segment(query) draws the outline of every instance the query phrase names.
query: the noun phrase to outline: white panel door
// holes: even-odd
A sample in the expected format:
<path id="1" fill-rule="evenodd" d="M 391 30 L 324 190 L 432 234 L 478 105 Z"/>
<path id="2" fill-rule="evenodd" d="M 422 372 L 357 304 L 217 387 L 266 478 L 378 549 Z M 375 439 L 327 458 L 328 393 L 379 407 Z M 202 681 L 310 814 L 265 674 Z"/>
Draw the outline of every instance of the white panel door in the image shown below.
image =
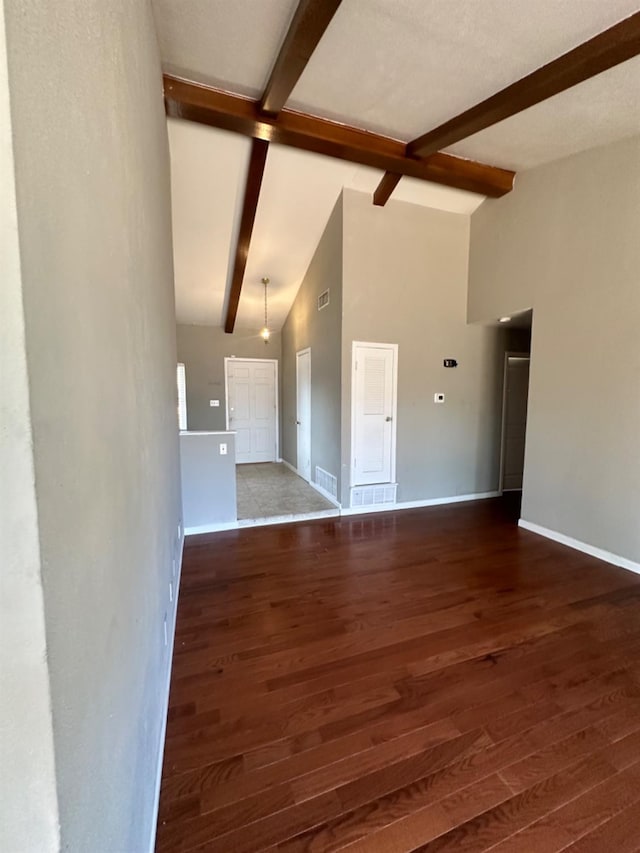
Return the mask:
<path id="1" fill-rule="evenodd" d="M 230 359 L 226 361 L 227 375 L 228 429 L 236 431 L 236 463 L 272 462 L 276 461 L 276 384 L 275 363 L 271 361 Z"/>
<path id="2" fill-rule="evenodd" d="M 354 343 L 353 362 L 352 485 L 362 485 L 393 482 L 395 477 L 395 459 L 396 373 L 397 349 L 396 345 Z"/>
<path id="3" fill-rule="evenodd" d="M 311 478 L 311 366 L 310 362 L 311 356 L 310 349 L 296 353 L 296 408 L 297 430 L 297 470 L 300 476 L 310 483 Z"/>

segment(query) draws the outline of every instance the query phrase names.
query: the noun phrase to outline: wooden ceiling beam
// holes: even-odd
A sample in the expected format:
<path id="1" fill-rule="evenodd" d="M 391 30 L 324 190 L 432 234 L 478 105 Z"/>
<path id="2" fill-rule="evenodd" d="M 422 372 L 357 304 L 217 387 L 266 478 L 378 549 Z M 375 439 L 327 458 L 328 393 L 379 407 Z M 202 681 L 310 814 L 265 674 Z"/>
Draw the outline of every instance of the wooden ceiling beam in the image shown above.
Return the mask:
<path id="1" fill-rule="evenodd" d="M 399 174 L 387 171 L 384 175 L 375 191 L 374 190 L 373 201 L 374 205 L 380 206 L 384 206 L 390 197 L 400 181 L 402 176 Z"/>
<path id="2" fill-rule="evenodd" d="M 412 156 L 424 157 L 436 151 L 453 144 L 571 88 L 611 68 L 640 54 L 640 11 L 530 74 L 447 122 L 412 141 L 408 147 L 408 153 Z"/>
<path id="3" fill-rule="evenodd" d="M 281 110 L 304 70 L 314 50 L 338 8 L 342 0 L 300 0 L 260 101 L 255 108 L 260 115 L 275 118 Z M 269 140 L 252 133 L 253 140 L 239 235 L 236 250 L 225 323 L 225 332 L 232 333 L 234 329 L 252 232 L 267 155 Z"/>
<path id="4" fill-rule="evenodd" d="M 259 104 L 259 109 L 262 113 L 274 116 L 281 111 L 303 72 L 312 54 L 340 5 L 341 0 L 301 0 L 294 15 Z"/>
<path id="5" fill-rule="evenodd" d="M 259 139 L 253 139 L 240 225 L 236 248 L 232 278 L 225 323 L 225 332 L 232 333 L 234 329 L 251 238 L 268 151 L 269 143 Z"/>
<path id="6" fill-rule="evenodd" d="M 262 115 L 257 102 L 192 82 L 165 75 L 164 80 L 166 115 L 240 133 L 243 135 L 316 153 L 493 197 L 500 197 L 512 190 L 515 172 L 440 153 L 425 160 L 407 157 L 404 143 L 359 129 L 285 109 L 276 117 Z"/>
<path id="7" fill-rule="evenodd" d="M 413 157 L 426 157 L 540 103 L 640 54 L 640 13 L 639 11 L 568 52 L 445 123 L 413 140 L 407 146 L 407 155 Z M 378 199 L 377 204 L 384 204 L 394 189 L 392 176 L 385 174 L 376 192 Z M 395 186 L 400 179 L 396 173 Z"/>

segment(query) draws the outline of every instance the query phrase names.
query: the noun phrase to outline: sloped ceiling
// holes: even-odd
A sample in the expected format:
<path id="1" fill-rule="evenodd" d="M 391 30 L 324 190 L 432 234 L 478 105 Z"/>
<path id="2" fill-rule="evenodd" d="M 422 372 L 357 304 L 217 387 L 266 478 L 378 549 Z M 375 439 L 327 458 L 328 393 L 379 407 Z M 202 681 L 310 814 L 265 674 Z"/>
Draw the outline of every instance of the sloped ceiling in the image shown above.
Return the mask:
<path id="1" fill-rule="evenodd" d="M 407 141 L 446 120 L 640 9 L 639 0 L 392 0 L 344 0 L 292 94 L 287 106 L 342 121 Z M 249 141 L 231 134 L 172 120 L 168 123 L 171 149 L 178 321 L 222 325 L 223 307 L 248 162 Z M 238 314 L 238 325 L 258 328 L 262 323 L 262 276 L 270 276 L 270 323 L 277 328 L 283 322 L 331 211 L 343 185 L 372 192 L 381 176 L 377 171 L 272 145 L 269 152 Z M 164 70 L 241 94 L 260 96 L 297 3 L 290 0 L 154 0 Z M 640 132 L 640 59 L 634 59 L 451 147 L 451 153 L 520 171 Z M 403 178 L 392 198 L 468 214 L 482 201 L 481 197 Z"/>

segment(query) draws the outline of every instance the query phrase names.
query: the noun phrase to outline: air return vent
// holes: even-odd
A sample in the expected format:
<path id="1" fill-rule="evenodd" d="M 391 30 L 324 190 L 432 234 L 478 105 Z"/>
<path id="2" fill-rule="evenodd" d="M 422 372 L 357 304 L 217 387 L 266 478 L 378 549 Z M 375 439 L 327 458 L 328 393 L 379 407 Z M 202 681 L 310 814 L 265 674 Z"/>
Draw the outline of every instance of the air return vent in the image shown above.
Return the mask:
<path id="1" fill-rule="evenodd" d="M 351 508 L 364 507 L 374 507 L 382 505 L 396 504 L 396 496 L 397 484 L 388 484 L 372 485 L 352 487 L 351 492 Z"/>
<path id="2" fill-rule="evenodd" d="M 315 482 L 318 487 L 327 494 L 335 498 L 337 497 L 337 480 L 335 476 L 318 466 L 316 466 L 315 472 Z"/>
<path id="3" fill-rule="evenodd" d="M 329 303 L 330 299 L 330 293 L 329 288 L 319 295 L 318 300 L 318 309 L 319 311 L 326 307 Z"/>

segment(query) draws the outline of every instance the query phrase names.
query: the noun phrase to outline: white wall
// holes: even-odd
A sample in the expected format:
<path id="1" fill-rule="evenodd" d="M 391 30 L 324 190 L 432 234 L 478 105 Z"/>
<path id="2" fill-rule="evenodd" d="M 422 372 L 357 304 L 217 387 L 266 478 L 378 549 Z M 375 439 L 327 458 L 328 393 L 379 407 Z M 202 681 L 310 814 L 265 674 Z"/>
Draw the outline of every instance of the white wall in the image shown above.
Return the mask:
<path id="1" fill-rule="evenodd" d="M 468 312 L 470 321 L 486 321 L 531 306 L 534 310 L 529 406 L 522 514 L 524 519 L 624 558 L 640 562 L 640 191 L 640 137 L 576 155 L 518 176 L 514 192 L 498 201 L 487 201 L 472 215 Z"/>
<path id="2" fill-rule="evenodd" d="M 4 10 L 0 1 L 0 282 L 0 317 L 3 323 L 0 338 L 0 595 L 0 673 L 2 714 L 0 728 L 0 847 L 5 853 L 50 852 L 58 849 L 59 840 L 50 694 L 49 687 L 33 458 L 29 406 L 20 265 L 4 30 Z"/>
<path id="3" fill-rule="evenodd" d="M 175 377 L 176 362 L 168 155 L 159 58 L 150 7 L 146 0 L 56 0 L 5 0 L 8 54 L 31 421 L 23 405 L 16 433 L 24 445 L 32 429 L 58 802 L 63 850 L 85 852 L 143 851 L 150 848 L 170 659 L 163 641 L 163 615 L 174 618 L 168 596 L 180 509 Z M 38 630 L 37 612 L 25 613 L 26 629 Z M 18 851 L 47 849 L 25 838 Z M 54 804 L 44 802 L 53 820 Z M 21 772 L 11 782 L 21 785 Z"/>
<path id="4" fill-rule="evenodd" d="M 497 487 L 499 460 L 499 432 L 503 341 L 497 330 L 466 325 L 466 312 L 469 233 L 469 216 L 441 211 L 392 200 L 383 208 L 373 206 L 369 194 L 344 190 L 343 320 L 342 325 L 342 437 L 343 505 L 347 506 L 350 468 L 351 394 L 351 353 L 353 340 L 398 343 L 397 467 L 398 501 L 414 501 L 494 491 Z M 452 370 L 443 367 L 443 358 L 456 358 L 460 365 Z M 446 393 L 445 405 L 435 405 L 432 398 L 437 391 Z"/>

